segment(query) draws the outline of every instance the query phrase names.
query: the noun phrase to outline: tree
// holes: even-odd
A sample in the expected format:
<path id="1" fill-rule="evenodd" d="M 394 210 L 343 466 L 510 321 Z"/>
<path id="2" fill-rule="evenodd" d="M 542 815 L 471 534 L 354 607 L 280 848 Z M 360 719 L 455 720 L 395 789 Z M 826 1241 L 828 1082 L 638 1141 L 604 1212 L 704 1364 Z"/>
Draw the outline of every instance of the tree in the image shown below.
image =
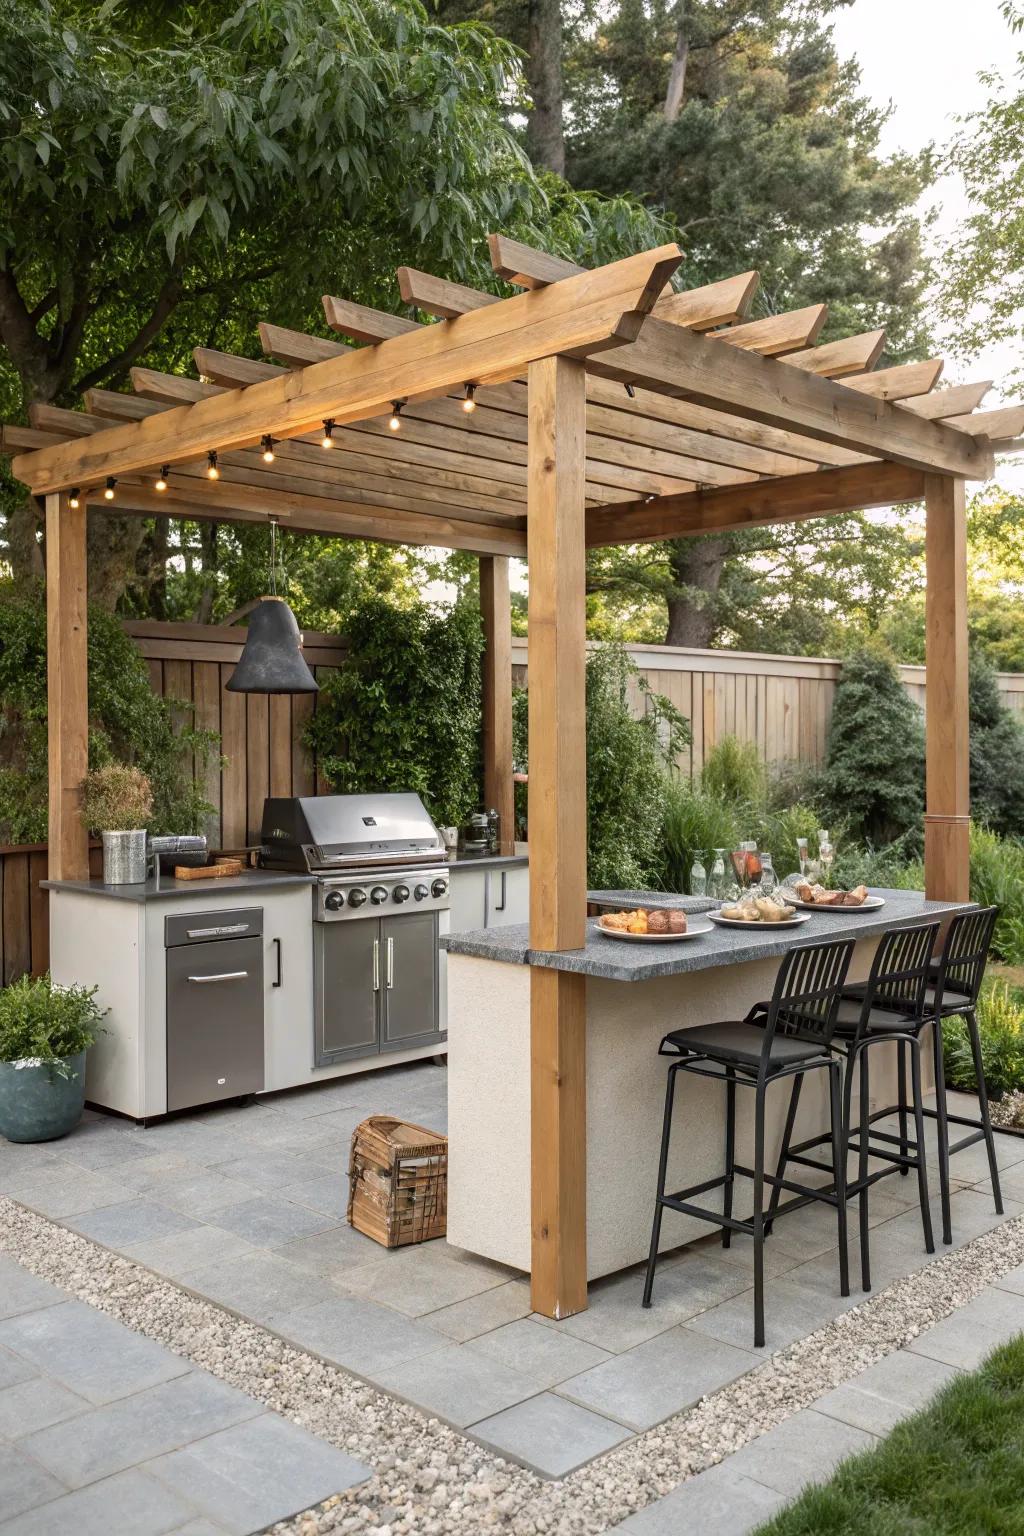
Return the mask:
<path id="1" fill-rule="evenodd" d="M 967 357 L 993 342 L 1020 339 L 1024 334 L 1024 51 L 1018 50 L 1014 85 L 992 72 L 980 77 L 992 93 L 984 108 L 961 119 L 962 131 L 954 138 L 946 158 L 946 169 L 961 177 L 973 212 L 946 247 L 941 298 L 943 310 L 959 351 Z M 1024 11 L 1016 0 L 1004 0 L 1001 11 L 1013 33 L 1024 31 Z"/>
<path id="2" fill-rule="evenodd" d="M 528 239 L 550 222 L 555 241 L 585 251 L 619 244 L 620 252 L 650 243 L 657 222 L 634 209 L 543 188 L 503 118 L 523 92 L 518 60 L 510 45 L 481 26 L 438 27 L 415 0 L 244 0 L 235 8 L 209 4 L 179 9 L 154 3 L 138 8 L 86 7 L 68 0 L 0 0 L 0 406 L 9 420 L 36 400 L 75 405 L 82 388 L 121 385 L 134 362 L 181 368 L 196 342 L 250 352 L 261 316 L 298 328 L 323 328 L 319 296 L 330 288 L 388 308 L 394 301 L 394 266 L 409 258 L 458 278 L 479 272 L 488 230 L 504 227 Z M 168 524 L 106 517 L 91 520 L 91 595 L 110 607 L 130 583 L 143 595 L 166 581 Z M 41 574 L 38 509 L 7 481 L 4 554 L 18 575 Z"/>
<path id="3" fill-rule="evenodd" d="M 924 732 L 920 711 L 906 693 L 891 658 L 882 649 L 864 647 L 852 653 L 844 662 L 830 720 L 822 785 L 827 802 L 849 825 L 854 834 L 879 846 L 919 827 L 924 804 Z"/>
<path id="4" fill-rule="evenodd" d="M 971 658 L 969 690 L 970 710 L 970 782 L 972 815 L 1000 834 L 1019 836 L 1024 832 L 1024 724 L 1003 705 L 994 668 L 976 651 Z"/>

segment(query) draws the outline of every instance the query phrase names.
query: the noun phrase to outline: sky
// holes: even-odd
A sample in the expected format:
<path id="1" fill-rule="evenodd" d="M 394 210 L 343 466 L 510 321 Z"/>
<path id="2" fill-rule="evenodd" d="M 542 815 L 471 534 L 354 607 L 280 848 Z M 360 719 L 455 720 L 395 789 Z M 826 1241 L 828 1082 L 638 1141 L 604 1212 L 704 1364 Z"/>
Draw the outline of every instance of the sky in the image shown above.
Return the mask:
<path id="1" fill-rule="evenodd" d="M 883 151 L 918 150 L 930 142 L 944 145 L 956 131 L 956 117 L 983 106 L 990 92 L 977 78 L 983 69 L 1011 75 L 1017 52 L 1024 48 L 1024 37 L 1011 34 L 996 0 L 973 0 L 969 7 L 960 0 L 858 0 L 837 14 L 833 32 L 841 56 L 858 58 L 864 92 L 877 104 L 892 103 L 894 110 L 884 130 Z M 941 208 L 934 238 L 949 241 L 970 209 L 959 178 L 945 177 L 927 194 L 927 204 Z M 969 369 L 970 378 L 991 377 L 998 383 L 1018 364 L 1016 348 L 1003 343 L 980 354 Z M 966 378 L 965 364 L 952 364 L 949 377 Z M 997 403 L 995 390 L 985 404 Z M 1024 458 L 1019 472 L 1024 486 Z"/>

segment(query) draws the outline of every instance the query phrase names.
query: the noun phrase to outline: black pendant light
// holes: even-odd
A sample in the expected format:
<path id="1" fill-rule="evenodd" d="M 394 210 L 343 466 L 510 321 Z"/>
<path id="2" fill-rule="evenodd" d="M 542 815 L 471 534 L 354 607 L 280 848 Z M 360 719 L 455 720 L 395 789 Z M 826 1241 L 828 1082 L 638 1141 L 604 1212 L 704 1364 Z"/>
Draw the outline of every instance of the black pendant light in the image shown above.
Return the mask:
<path id="1" fill-rule="evenodd" d="M 302 654 L 302 635 L 290 606 L 276 594 L 276 519 L 271 519 L 270 594 L 260 599 L 250 616 L 247 636 L 241 657 L 226 686 L 229 691 L 246 693 L 291 694 L 318 692 L 319 687 Z"/>

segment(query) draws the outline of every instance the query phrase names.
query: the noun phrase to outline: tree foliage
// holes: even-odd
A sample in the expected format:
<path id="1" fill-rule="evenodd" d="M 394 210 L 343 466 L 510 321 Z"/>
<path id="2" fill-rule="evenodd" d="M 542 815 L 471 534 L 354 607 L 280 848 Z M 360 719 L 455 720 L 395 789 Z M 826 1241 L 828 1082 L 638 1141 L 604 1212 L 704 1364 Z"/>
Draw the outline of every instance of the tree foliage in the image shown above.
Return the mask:
<path id="1" fill-rule="evenodd" d="M 836 692 L 828 732 L 823 787 L 828 803 L 847 821 L 855 835 L 879 846 L 919 826 L 924 804 L 924 730 L 920 711 L 906 693 L 892 660 L 879 648 L 863 647 L 846 658 Z"/>
<path id="2" fill-rule="evenodd" d="M 1024 836 L 1024 724 L 1003 705 L 994 670 L 979 653 L 971 657 L 969 686 L 971 810 L 973 817 L 1000 834 Z"/>

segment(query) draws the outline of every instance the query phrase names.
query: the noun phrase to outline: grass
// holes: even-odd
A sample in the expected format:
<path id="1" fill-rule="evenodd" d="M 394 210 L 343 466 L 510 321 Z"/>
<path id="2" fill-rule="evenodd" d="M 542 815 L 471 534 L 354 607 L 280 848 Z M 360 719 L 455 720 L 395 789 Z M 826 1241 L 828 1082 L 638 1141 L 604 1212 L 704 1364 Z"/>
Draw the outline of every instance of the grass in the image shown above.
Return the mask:
<path id="1" fill-rule="evenodd" d="M 805 1491 L 792 1505 L 758 1528 L 757 1536 L 1024 1536 L 1024 1334 L 994 1351 L 977 1371 L 957 1378 L 939 1392 L 926 1408 L 901 1423 L 878 1446 L 843 1463 L 828 1483 Z"/>

